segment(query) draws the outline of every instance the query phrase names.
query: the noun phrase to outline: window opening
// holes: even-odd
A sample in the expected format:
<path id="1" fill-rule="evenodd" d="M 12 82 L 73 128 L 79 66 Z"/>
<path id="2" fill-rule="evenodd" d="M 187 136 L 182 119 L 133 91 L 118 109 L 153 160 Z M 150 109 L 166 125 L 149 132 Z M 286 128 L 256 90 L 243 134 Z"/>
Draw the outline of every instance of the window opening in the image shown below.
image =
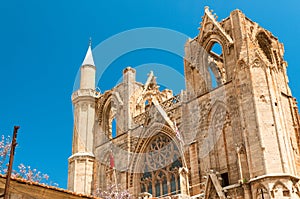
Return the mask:
<path id="1" fill-rule="evenodd" d="M 221 173 L 222 183 L 222 187 L 229 186 L 229 177 L 227 172 L 222 174 Z"/>
<path id="2" fill-rule="evenodd" d="M 222 47 L 219 43 L 215 43 L 212 47 L 211 51 L 217 55 L 222 56 Z"/>
<path id="3" fill-rule="evenodd" d="M 258 41 L 258 43 L 260 47 L 269 61 L 271 62 L 269 63 L 273 63 L 272 58 L 272 50 L 271 52 L 272 45 L 271 45 L 272 43 L 270 39 L 268 37 L 264 32 L 260 32 L 256 37 Z"/>
<path id="4" fill-rule="evenodd" d="M 216 88 L 218 85 L 216 78 L 210 67 L 209 68 L 209 72 L 211 79 L 211 83 L 212 89 Z"/>
<path id="5" fill-rule="evenodd" d="M 215 42 L 211 47 L 211 48 L 208 54 L 208 68 L 211 84 L 211 88 L 213 89 L 221 85 L 226 82 L 225 68 L 224 63 L 223 50 L 221 45 L 217 42 Z"/>
<path id="6" fill-rule="evenodd" d="M 179 169 L 182 165 L 180 158 L 179 160 L 180 155 L 178 149 L 173 141 L 167 136 L 163 134 L 159 134 L 159 135 L 153 138 L 146 149 L 147 153 L 146 153 L 144 162 L 145 162 L 144 168 L 145 172 L 141 177 L 141 184 L 145 184 L 146 187 L 148 187 L 148 193 L 149 193 L 156 197 L 178 194 L 180 191 Z M 145 190 L 141 185 L 141 191 Z M 154 189 L 152 194 L 152 184 Z"/>
<path id="7" fill-rule="evenodd" d="M 117 135 L 117 124 L 116 119 L 115 117 L 112 121 L 112 125 L 111 123 L 112 127 L 112 133 L 111 131 L 112 138 L 115 138 Z"/>

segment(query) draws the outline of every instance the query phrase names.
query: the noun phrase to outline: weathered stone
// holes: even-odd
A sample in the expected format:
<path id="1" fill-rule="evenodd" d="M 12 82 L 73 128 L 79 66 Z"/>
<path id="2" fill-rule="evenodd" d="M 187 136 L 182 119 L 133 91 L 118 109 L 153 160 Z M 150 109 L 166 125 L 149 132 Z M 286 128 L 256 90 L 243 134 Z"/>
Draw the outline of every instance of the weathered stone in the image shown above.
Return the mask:
<path id="1" fill-rule="evenodd" d="M 108 183 L 120 183 L 136 197 L 145 197 L 148 191 L 153 197 L 170 196 L 179 198 L 189 196 L 209 198 L 299 198 L 300 157 L 299 120 L 298 108 L 289 88 L 286 71 L 286 63 L 283 58 L 283 45 L 269 32 L 247 18 L 238 10 L 233 11 L 225 20 L 218 22 L 206 7 L 199 35 L 186 43 L 184 65 L 186 90 L 175 97 L 170 90 L 159 91 L 153 72 L 151 72 L 145 86 L 135 81 L 135 69 L 128 67 L 123 71 L 123 82 L 102 94 L 93 93 L 93 88 L 83 88 L 73 94 L 75 121 L 73 147 L 73 154 L 84 161 L 89 161 L 90 165 L 80 166 L 72 156 L 69 161 L 69 188 L 76 191 L 91 193 L 95 188 L 92 184 L 105 188 Z M 223 52 L 212 52 L 213 46 L 219 43 Z M 115 138 L 112 126 L 113 119 L 116 119 Z M 78 152 L 90 153 L 94 156 L 85 156 Z M 111 165 L 112 153 L 115 163 Z M 88 93 L 85 89 L 92 89 Z M 182 135 L 182 142 L 178 132 Z M 85 176 L 85 180 L 78 178 Z"/>

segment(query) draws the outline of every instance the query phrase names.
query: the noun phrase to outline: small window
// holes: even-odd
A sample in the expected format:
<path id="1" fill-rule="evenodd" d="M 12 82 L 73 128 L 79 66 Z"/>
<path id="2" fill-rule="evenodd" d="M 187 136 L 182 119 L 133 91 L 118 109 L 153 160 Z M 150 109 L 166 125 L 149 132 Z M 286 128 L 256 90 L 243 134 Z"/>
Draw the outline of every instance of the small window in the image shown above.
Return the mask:
<path id="1" fill-rule="evenodd" d="M 219 43 L 215 43 L 212 48 L 211 51 L 217 55 L 220 55 L 218 56 L 222 55 L 222 47 Z"/>
<path id="2" fill-rule="evenodd" d="M 216 88 L 218 85 L 216 78 L 214 74 L 211 69 L 212 68 L 209 68 L 209 72 L 211 79 L 211 83 L 212 89 Z"/>
<path id="3" fill-rule="evenodd" d="M 148 193 L 152 194 L 152 183 L 150 182 L 148 186 Z"/>
<path id="4" fill-rule="evenodd" d="M 268 192 L 265 188 L 261 186 L 261 187 L 257 189 L 257 195 L 256 199 L 270 199 L 271 198 L 269 194 L 268 193 Z"/>
<path id="5" fill-rule="evenodd" d="M 216 42 L 212 44 L 210 49 L 208 53 L 208 58 L 207 62 L 208 66 L 208 70 L 210 78 L 211 83 L 210 85 L 212 89 L 213 89 L 221 85 L 226 82 L 225 66 L 224 61 L 223 50 L 221 44 L 217 42 Z"/>
<path id="6" fill-rule="evenodd" d="M 162 183 L 163 183 L 163 195 L 167 195 L 168 193 L 168 189 L 167 180 L 165 177 Z"/>
<path id="7" fill-rule="evenodd" d="M 227 172 L 222 174 L 221 173 L 222 183 L 222 187 L 229 186 L 229 177 Z"/>
<path id="8" fill-rule="evenodd" d="M 289 190 L 284 190 L 283 192 L 283 196 L 286 197 L 290 197 L 290 193 Z"/>
<path id="9" fill-rule="evenodd" d="M 115 117 L 112 121 L 112 133 L 111 131 L 112 135 L 111 133 L 113 139 L 114 138 L 117 136 L 117 126 L 116 119 Z"/>
<path id="10" fill-rule="evenodd" d="M 149 105 L 149 101 L 147 99 L 145 102 L 145 105 Z"/>
<path id="11" fill-rule="evenodd" d="M 171 181 L 171 193 L 175 193 L 176 191 L 176 182 L 174 174 L 172 174 Z"/>
<path id="12" fill-rule="evenodd" d="M 161 195 L 160 190 L 160 183 L 158 180 L 155 185 L 156 197 L 157 195 L 157 197 Z"/>

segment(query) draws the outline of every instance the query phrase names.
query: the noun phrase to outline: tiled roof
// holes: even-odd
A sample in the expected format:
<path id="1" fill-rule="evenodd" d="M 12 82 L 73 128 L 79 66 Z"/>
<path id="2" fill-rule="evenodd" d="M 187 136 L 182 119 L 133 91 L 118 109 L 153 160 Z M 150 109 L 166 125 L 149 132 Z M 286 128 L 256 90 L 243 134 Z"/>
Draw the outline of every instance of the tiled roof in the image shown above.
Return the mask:
<path id="1" fill-rule="evenodd" d="M 100 199 L 100 198 L 90 195 L 79 193 L 73 192 L 69 190 L 64 189 L 57 187 L 48 185 L 41 183 L 29 181 L 22 178 L 19 178 L 11 177 L 11 180 L 16 182 L 19 183 L 30 185 L 37 186 L 43 188 L 52 190 L 57 191 L 64 193 L 69 194 L 76 196 L 83 197 L 81 198 L 96 199 Z M 6 176 L 1 174 L 0 173 L 0 178 L 5 179 L 6 179 Z"/>

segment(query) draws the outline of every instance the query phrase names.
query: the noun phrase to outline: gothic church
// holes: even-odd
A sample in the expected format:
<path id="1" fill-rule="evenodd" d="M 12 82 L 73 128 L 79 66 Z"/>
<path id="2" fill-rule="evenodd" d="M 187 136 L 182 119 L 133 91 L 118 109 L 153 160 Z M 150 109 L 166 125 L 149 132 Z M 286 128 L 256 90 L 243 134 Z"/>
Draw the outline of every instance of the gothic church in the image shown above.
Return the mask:
<path id="1" fill-rule="evenodd" d="M 148 198 L 152 197 L 167 198 L 243 198 L 247 199 L 300 198 L 300 188 L 299 184 L 300 174 L 300 120 L 296 100 L 293 96 L 288 85 L 287 64 L 284 60 L 284 47 L 275 36 L 248 18 L 239 10 L 232 11 L 229 17 L 218 22 L 215 16 L 206 6 L 199 33 L 195 38 L 187 40 L 185 47 L 184 70 L 186 89 L 174 96 L 171 90 L 160 90 L 153 72 L 149 72 L 147 81 L 143 84 L 135 80 L 136 71 L 132 68 L 128 67 L 123 70 L 123 81 L 111 90 L 100 93 L 95 90 L 95 78 L 96 70 L 90 45 L 81 67 L 80 88 L 72 94 L 72 102 L 74 106 L 74 126 L 72 155 L 69 159 L 68 189 L 81 193 L 91 194 L 98 188 L 104 189 L 112 183 L 116 183 L 124 189 L 128 189 L 134 198 Z M 214 52 L 214 45 L 222 46 L 222 53 Z"/>

